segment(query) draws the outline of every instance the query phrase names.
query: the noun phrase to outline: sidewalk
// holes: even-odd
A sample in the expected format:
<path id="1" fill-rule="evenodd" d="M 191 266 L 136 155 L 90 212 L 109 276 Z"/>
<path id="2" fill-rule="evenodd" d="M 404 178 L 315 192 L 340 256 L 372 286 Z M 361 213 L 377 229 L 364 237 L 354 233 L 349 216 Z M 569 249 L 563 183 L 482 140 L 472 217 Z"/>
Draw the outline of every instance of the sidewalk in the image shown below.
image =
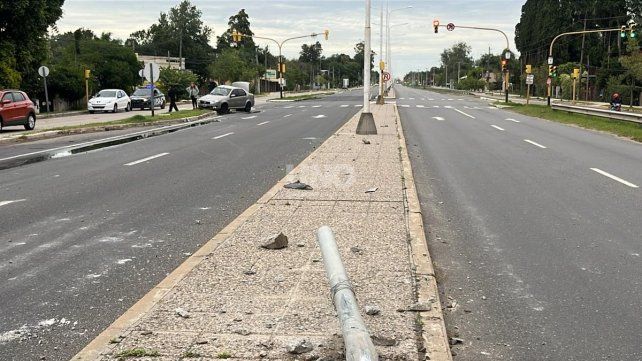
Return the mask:
<path id="1" fill-rule="evenodd" d="M 72 360 L 114 360 L 127 355 L 154 355 L 159 357 L 137 359 L 170 360 L 195 357 L 203 360 L 226 358 L 249 360 L 343 360 L 343 342 L 337 316 L 331 301 L 329 287 L 315 233 L 320 226 L 329 225 L 334 232 L 345 267 L 352 282 L 364 319 L 379 353 L 379 360 L 451 360 L 432 266 L 425 242 L 418 202 L 404 140 L 395 104 L 372 105 L 379 135 L 355 136 L 359 113 L 259 200 L 167 277 L 76 356 Z M 288 237 L 289 245 L 282 249 L 264 249 L 260 247 L 267 237 L 281 232 Z M 297 180 L 310 185 L 312 190 L 285 189 L 283 185 Z M 380 310 L 377 315 L 365 315 L 366 307 Z"/>

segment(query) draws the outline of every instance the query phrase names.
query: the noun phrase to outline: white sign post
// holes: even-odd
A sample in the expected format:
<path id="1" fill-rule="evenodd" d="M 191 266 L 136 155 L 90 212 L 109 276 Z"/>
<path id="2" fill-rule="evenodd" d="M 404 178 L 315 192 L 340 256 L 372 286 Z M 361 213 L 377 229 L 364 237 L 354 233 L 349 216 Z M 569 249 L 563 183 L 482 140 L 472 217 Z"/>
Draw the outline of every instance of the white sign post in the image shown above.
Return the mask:
<path id="1" fill-rule="evenodd" d="M 530 87 L 534 82 L 534 75 L 532 74 L 528 74 L 526 78 L 527 90 L 526 104 L 528 105 L 529 104 L 530 94 Z"/>
<path id="2" fill-rule="evenodd" d="M 47 113 L 51 112 L 50 111 L 48 93 L 47 84 L 46 79 L 49 74 L 49 68 L 45 66 L 41 66 L 38 70 L 38 74 L 43 78 L 44 83 L 45 97 Z"/>
<path id="3" fill-rule="evenodd" d="M 157 63 L 149 62 L 143 70 L 143 74 L 145 78 L 149 81 L 151 85 L 150 90 L 150 105 L 152 117 L 155 115 L 154 112 L 155 105 L 154 92 L 153 93 L 154 87 L 154 81 L 158 81 L 159 77 L 160 69 Z"/>

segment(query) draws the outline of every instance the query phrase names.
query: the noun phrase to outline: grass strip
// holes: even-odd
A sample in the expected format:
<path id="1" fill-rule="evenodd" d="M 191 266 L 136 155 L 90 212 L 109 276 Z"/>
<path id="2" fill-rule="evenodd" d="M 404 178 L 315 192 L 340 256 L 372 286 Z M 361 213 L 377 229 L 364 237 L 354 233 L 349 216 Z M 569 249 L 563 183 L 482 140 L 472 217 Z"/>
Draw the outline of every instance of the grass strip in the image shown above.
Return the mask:
<path id="1" fill-rule="evenodd" d="M 91 123 L 69 126 L 65 126 L 48 129 L 46 131 L 63 130 L 69 130 L 86 128 L 101 127 L 115 125 L 146 123 L 151 123 L 163 121 L 180 119 L 197 116 L 208 113 L 212 113 L 212 110 L 198 109 L 192 110 L 183 110 L 171 113 L 171 114 L 163 112 L 164 113 L 156 112 L 156 116 L 138 114 L 128 118 L 112 121 Z"/>
<path id="2" fill-rule="evenodd" d="M 615 119 L 569 112 L 561 110 L 554 110 L 545 105 L 538 105 L 534 104 L 528 105 L 513 103 L 508 103 L 511 107 L 505 109 L 524 115 L 541 118 L 565 124 L 573 124 L 584 128 L 607 132 L 620 136 L 629 138 L 642 143 L 642 124 Z M 502 101 L 494 104 L 505 105 Z"/>

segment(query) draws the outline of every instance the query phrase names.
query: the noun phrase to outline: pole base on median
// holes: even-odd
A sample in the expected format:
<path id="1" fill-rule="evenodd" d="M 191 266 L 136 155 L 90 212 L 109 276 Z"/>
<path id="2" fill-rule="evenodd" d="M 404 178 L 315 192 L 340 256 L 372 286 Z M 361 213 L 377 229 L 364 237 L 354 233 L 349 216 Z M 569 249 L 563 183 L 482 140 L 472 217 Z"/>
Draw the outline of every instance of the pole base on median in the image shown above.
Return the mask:
<path id="1" fill-rule="evenodd" d="M 372 113 L 368 112 L 369 113 L 361 113 L 359 121 L 356 130 L 356 134 L 363 135 L 373 135 L 377 134 L 377 130 Z"/>
<path id="2" fill-rule="evenodd" d="M 377 97 L 376 104 L 382 105 L 385 104 L 385 101 L 383 96 L 382 95 L 378 95 Z"/>

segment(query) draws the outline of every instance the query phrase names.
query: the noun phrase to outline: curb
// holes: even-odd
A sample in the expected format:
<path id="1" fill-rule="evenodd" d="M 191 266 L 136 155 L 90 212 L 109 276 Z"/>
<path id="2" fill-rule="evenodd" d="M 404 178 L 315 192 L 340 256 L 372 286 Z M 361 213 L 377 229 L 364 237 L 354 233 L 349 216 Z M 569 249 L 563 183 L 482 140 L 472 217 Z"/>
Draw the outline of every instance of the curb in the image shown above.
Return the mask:
<path id="1" fill-rule="evenodd" d="M 206 118 L 213 115 L 208 113 L 201 115 L 183 118 L 168 120 L 163 120 L 155 122 L 133 123 L 106 125 L 100 125 L 89 127 L 68 129 L 52 130 L 42 130 L 44 131 L 28 134 L 24 134 L 6 137 L 0 137 L 0 144 L 12 142 L 22 142 L 26 141 L 48 139 L 60 136 L 97 132 L 126 129 L 131 128 L 148 126 L 180 124 Z"/>
<path id="2" fill-rule="evenodd" d="M 400 151 L 399 150 L 403 171 L 404 202 L 406 207 L 408 237 L 411 250 L 410 256 L 415 270 L 417 298 L 419 304 L 433 304 L 431 311 L 418 313 L 421 326 L 421 337 L 425 347 L 426 359 L 442 361 L 452 361 L 452 357 L 444 321 L 435 274 L 427 245 L 420 204 L 415 184 L 411 163 L 408 153 L 398 108 L 395 103 L 395 113 L 397 121 Z"/>
<path id="3" fill-rule="evenodd" d="M 204 114 L 199 116 L 174 120 L 172 122 L 177 121 L 181 122 L 178 124 L 163 126 L 151 129 L 118 136 L 110 137 L 69 146 L 64 146 L 0 159 L 0 170 L 11 168 L 27 164 L 43 161 L 58 155 L 69 155 L 99 148 L 133 141 L 180 130 L 195 126 L 207 124 L 214 122 L 219 122 L 220 116 L 212 117 L 212 114 Z M 101 131 L 116 129 L 126 129 L 131 127 L 115 128 L 111 128 L 107 127 L 94 128 L 103 130 Z M 73 134 L 74 133 L 61 133 L 62 131 L 55 131 L 53 136 Z M 139 123 L 134 126 L 140 126 L 144 124 L 152 125 L 158 125 L 159 123 Z M 83 128 L 86 129 L 95 129 L 93 128 Z"/>
<path id="4" fill-rule="evenodd" d="M 284 185 L 290 182 L 289 176 L 300 171 L 300 166 L 317 152 L 316 150 L 311 153 L 255 202 L 232 221 L 180 265 L 103 331 L 71 359 L 71 361 L 88 360 L 97 360 L 109 347 L 111 339 L 115 338 L 131 327 L 147 313 L 174 287 L 189 273 L 231 236 L 234 232 L 282 189 Z M 337 133 L 343 130 L 352 118 L 350 118 L 334 133 L 320 145 L 316 149 L 318 150 Z"/>

